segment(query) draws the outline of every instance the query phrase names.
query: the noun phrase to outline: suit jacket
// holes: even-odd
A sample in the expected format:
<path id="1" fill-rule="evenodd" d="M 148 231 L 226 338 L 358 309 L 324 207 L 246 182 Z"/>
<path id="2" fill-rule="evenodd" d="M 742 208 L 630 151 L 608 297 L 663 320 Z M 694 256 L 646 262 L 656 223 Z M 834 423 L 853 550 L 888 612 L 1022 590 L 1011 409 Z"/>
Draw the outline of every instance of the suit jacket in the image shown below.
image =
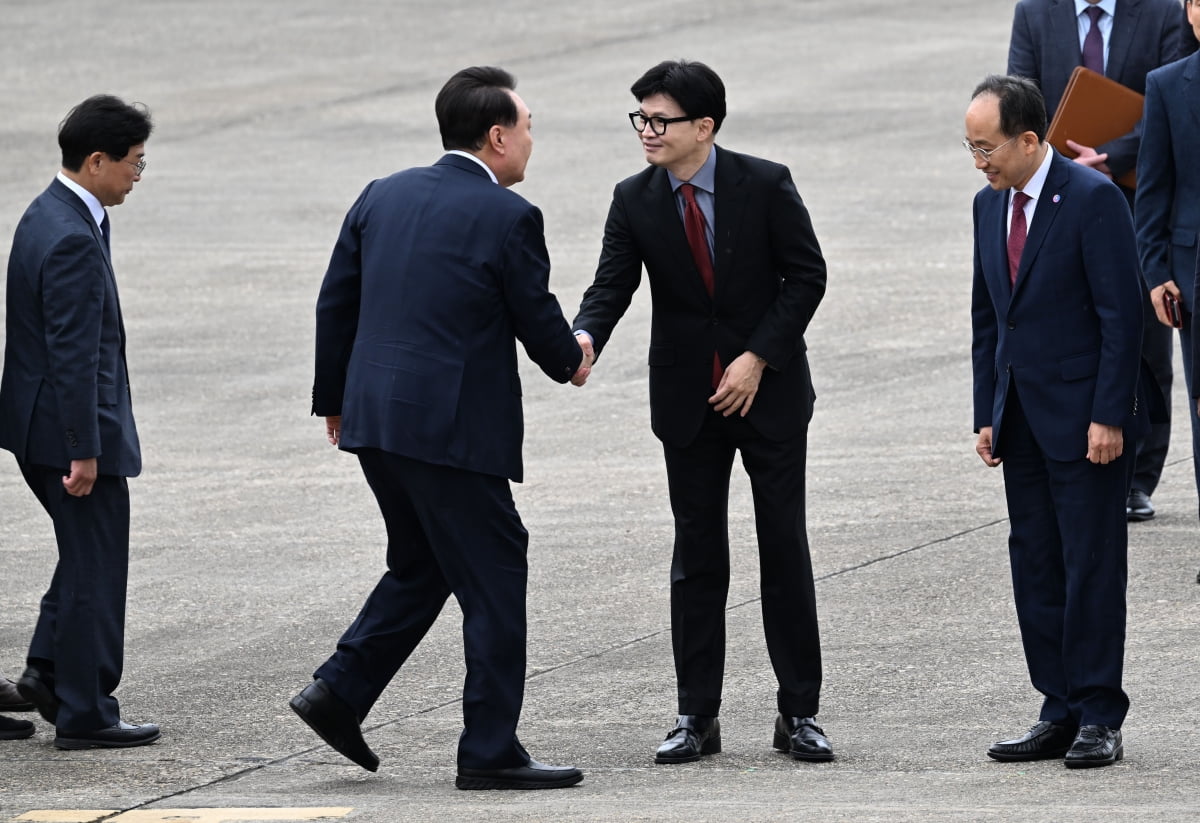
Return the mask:
<path id="1" fill-rule="evenodd" d="M 522 480 L 523 417 L 515 341 L 519 339 L 532 359 L 554 380 L 565 383 L 580 365 L 581 352 L 548 285 L 550 267 L 540 211 L 518 195 L 492 182 L 482 167 L 469 158 L 448 154 L 431 167 L 410 169 L 368 184 L 346 217 L 318 297 L 313 414 L 342 417 L 342 449 L 376 448 L 425 462 Z"/>
<path id="2" fill-rule="evenodd" d="M 1074 0 L 1020 0 L 1015 8 L 1009 52 L 1007 74 L 1026 77 L 1037 82 L 1045 98 L 1048 118 L 1053 119 L 1071 74 L 1082 62 Z M 1178 0 L 1117 0 L 1105 71 L 1106 76 L 1141 94 L 1145 93 L 1146 77 L 1149 72 L 1181 57 L 1185 31 Z M 1115 178 L 1134 168 L 1139 151 L 1140 127 L 1095 149 L 1109 154 L 1107 164 Z"/>
<path id="3" fill-rule="evenodd" d="M 1127 438 L 1137 438 L 1148 430 L 1147 415 L 1137 397 L 1142 327 L 1141 285 L 1137 275 L 1137 253 L 1129 207 L 1119 188 L 1100 173 L 1074 163 L 1055 152 L 1032 219 L 1015 286 L 1010 286 L 1007 252 L 1007 218 L 1011 193 L 986 187 L 976 195 L 973 210 L 975 237 L 972 309 L 975 430 L 993 427 L 993 454 L 1003 456 L 1002 422 L 1009 390 L 1015 386 L 1033 434 L 1045 454 L 1056 461 L 1080 460 L 1087 454 L 1087 432 L 1091 422 L 1123 427 Z"/>
<path id="4" fill-rule="evenodd" d="M 114 272 L 104 239 L 85 203 L 57 179 L 28 206 L 16 229 L 7 274 L 6 345 L 3 376 L 0 380 L 0 447 L 12 451 L 21 462 L 69 470 L 70 460 L 97 458 L 99 473 L 131 477 L 141 473 L 140 447 L 133 416 L 125 353 L 125 336 Z"/>
<path id="5" fill-rule="evenodd" d="M 1197 147 L 1200 134 L 1200 51 L 1191 56 L 1151 72 L 1148 78 L 1143 124 L 1143 150 L 1138 161 L 1139 182 L 1136 199 L 1136 226 L 1143 275 L 1148 286 L 1152 288 L 1172 279 L 1180 289 L 1188 311 L 1195 311 L 1193 276 L 1197 247 L 1197 233 L 1200 229 L 1200 159 Z"/>
<path id="6" fill-rule="evenodd" d="M 827 270 L 807 211 L 785 166 L 715 147 L 714 297 L 710 297 L 694 262 L 666 171 L 653 165 L 615 186 L 595 281 L 585 294 L 573 327 L 586 330 L 593 337 L 598 357 L 640 283 L 643 264 L 649 279 L 653 306 L 649 356 L 652 429 L 662 441 L 682 447 L 694 440 L 709 407 L 713 350 L 725 365 L 749 349 L 769 362 L 747 420 L 763 436 L 777 441 L 796 435 L 810 420 L 814 398 L 803 335 L 824 294 Z"/>

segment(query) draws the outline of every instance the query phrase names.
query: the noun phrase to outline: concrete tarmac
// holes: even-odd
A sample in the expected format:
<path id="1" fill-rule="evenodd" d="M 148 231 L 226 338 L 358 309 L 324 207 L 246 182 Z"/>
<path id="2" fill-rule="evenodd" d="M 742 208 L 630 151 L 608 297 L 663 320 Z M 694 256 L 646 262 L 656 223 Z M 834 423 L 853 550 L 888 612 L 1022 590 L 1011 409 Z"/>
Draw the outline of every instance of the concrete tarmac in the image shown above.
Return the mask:
<path id="1" fill-rule="evenodd" d="M 1002 479 L 974 455 L 970 405 L 971 196 L 985 183 L 959 144 L 969 92 L 986 73 L 1004 70 L 1012 3 L 612 0 L 604 3 L 230 2 L 0 2 L 0 80 L 6 103 L 0 130 L 0 254 L 21 214 L 57 171 L 56 125 L 74 103 L 101 90 L 148 103 L 156 120 L 145 176 L 111 221 L 145 473 L 132 482 L 133 529 L 125 676 L 119 694 L 126 719 L 163 725 L 159 744 L 125 751 L 58 752 L 46 723 L 31 740 L 0 743 L 0 820 L 197 819 L 257 820 L 273 809 L 335 808 L 350 821 L 697 821 L 1191 821 L 1197 819 L 1197 502 L 1188 454 L 1181 369 L 1175 398 L 1176 432 L 1151 522 L 1131 526 L 1125 761 L 1112 768 L 1075 772 L 1056 762 L 997 764 L 983 755 L 991 741 L 1024 732 L 1040 707 L 1023 662 L 1010 589 Z M 510 68 L 534 114 L 535 151 L 521 193 L 543 209 L 554 270 L 550 281 L 570 319 L 594 271 L 612 186 L 644 164 L 625 114 L 635 107 L 628 85 L 659 59 L 684 56 L 709 62 L 727 82 L 729 110 L 720 143 L 789 164 L 829 260 L 829 292 L 806 336 L 819 398 L 810 436 L 808 509 L 827 675 L 820 718 L 837 751 L 833 764 L 799 764 L 770 749 L 775 687 L 762 636 L 751 500 L 743 471 L 735 469 L 729 516 L 734 570 L 729 599 L 723 753 L 691 765 L 655 766 L 652 756 L 676 709 L 667 603 L 672 531 L 660 448 L 649 430 L 646 387 L 649 296 L 641 290 L 585 388 L 558 387 L 523 360 L 527 481 L 514 490 L 530 536 L 528 683 L 520 736 L 535 758 L 583 768 L 581 786 L 548 792 L 461 792 L 452 788 L 463 670 L 458 607 L 450 605 L 364 724 L 383 765 L 371 775 L 338 756 L 295 718 L 286 703 L 327 655 L 383 568 L 383 525 L 354 459 L 328 446 L 309 411 L 314 299 L 344 212 L 367 181 L 441 156 L 432 102 L 443 80 L 464 65 L 490 63 Z M 0 671 L 17 674 L 56 555 L 50 526 L 9 458 L 0 461 Z"/>

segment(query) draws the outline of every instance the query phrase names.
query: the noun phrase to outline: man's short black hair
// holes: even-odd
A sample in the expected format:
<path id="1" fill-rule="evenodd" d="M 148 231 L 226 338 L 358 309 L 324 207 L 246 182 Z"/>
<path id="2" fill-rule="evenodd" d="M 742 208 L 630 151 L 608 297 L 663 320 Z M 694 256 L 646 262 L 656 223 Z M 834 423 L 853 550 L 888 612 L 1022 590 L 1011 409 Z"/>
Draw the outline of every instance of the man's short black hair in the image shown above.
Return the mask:
<path id="1" fill-rule="evenodd" d="M 90 97 L 73 108 L 59 125 L 58 140 L 62 154 L 62 166 L 69 171 L 79 171 L 87 157 L 96 152 L 104 152 L 116 161 L 125 158 L 132 147 L 145 143 L 153 129 L 149 111 L 141 104 L 128 104 L 113 95 L 102 94 Z"/>
<path id="2" fill-rule="evenodd" d="M 725 87 L 719 76 L 709 67 L 701 62 L 684 60 L 668 60 L 660 63 L 652 68 L 633 84 L 630 91 L 639 102 L 650 96 L 661 94 L 669 96 L 681 107 L 686 115 L 693 118 L 711 117 L 714 123 L 713 132 L 719 131 L 726 114 Z"/>
<path id="3" fill-rule="evenodd" d="M 478 150 L 485 145 L 488 132 L 493 125 L 515 126 L 518 118 L 517 106 L 508 92 L 515 90 L 516 80 L 510 73 L 497 67 L 475 66 L 460 70 L 445 83 L 435 100 L 435 109 L 443 146 L 447 150 Z"/>
<path id="4" fill-rule="evenodd" d="M 1040 142 L 1044 141 L 1047 131 L 1047 118 L 1044 98 L 1038 86 L 1031 80 L 1023 77 L 996 75 L 988 75 L 972 92 L 972 101 L 985 93 L 998 97 L 1001 131 L 1005 137 L 1015 137 L 1027 131 L 1034 132 Z"/>

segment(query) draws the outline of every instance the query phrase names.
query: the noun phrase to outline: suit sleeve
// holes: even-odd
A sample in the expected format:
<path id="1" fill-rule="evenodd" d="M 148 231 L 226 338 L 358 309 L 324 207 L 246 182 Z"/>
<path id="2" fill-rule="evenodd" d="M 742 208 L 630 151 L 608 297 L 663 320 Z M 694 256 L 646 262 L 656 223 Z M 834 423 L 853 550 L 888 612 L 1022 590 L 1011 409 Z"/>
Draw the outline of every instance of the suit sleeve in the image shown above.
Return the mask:
<path id="1" fill-rule="evenodd" d="M 1170 213 L 1174 199 L 1176 174 L 1172 141 L 1162 89 L 1155 72 L 1148 76 L 1144 108 L 1142 144 L 1137 163 L 1138 184 L 1135 199 L 1135 220 L 1142 275 L 1148 288 L 1152 289 L 1173 278 L 1170 267 Z"/>
<path id="2" fill-rule="evenodd" d="M 502 283 L 503 297 L 514 323 L 514 332 L 529 356 L 547 376 L 559 383 L 568 382 L 582 362 L 582 352 L 567 323 L 556 297 L 549 289 L 550 262 L 545 243 L 542 213 L 531 205 L 516 222 L 505 242 Z"/>
<path id="3" fill-rule="evenodd" d="M 633 295 L 640 284 L 643 262 L 634 240 L 620 185 L 614 189 L 613 197 L 605 227 L 601 252 L 593 284 L 587 289 L 582 299 L 579 311 L 572 324 L 573 329 L 586 330 L 593 339 L 597 358 L 609 339 L 615 326 L 630 305 Z"/>
<path id="4" fill-rule="evenodd" d="M 1090 221 L 1087 242 L 1082 244 L 1083 263 L 1095 310 L 1100 322 L 1101 347 L 1091 421 L 1106 425 L 1122 427 L 1133 409 L 1139 373 L 1142 332 L 1142 292 L 1136 274 L 1138 263 L 1132 220 L 1125 197 L 1115 185 L 1103 184 L 1091 194 L 1087 205 Z"/>
<path id="5" fill-rule="evenodd" d="M 1018 2 L 1015 7 L 1010 40 L 1006 74 L 1029 78 L 1041 85 L 1036 57 L 1024 2 Z"/>
<path id="6" fill-rule="evenodd" d="M 996 382 L 997 314 L 984 276 L 980 246 L 979 203 L 977 198 L 973 206 L 974 242 L 971 314 L 972 318 L 972 348 L 974 431 L 978 433 L 983 428 L 992 426 L 995 401 Z"/>
<path id="7" fill-rule="evenodd" d="M 779 370 L 785 369 L 797 350 L 797 342 L 805 333 L 824 295 L 827 277 L 826 266 L 809 214 L 786 168 L 781 166 L 778 176 L 773 182 L 768 216 L 771 261 L 780 279 L 779 293 L 747 340 L 746 348 L 765 359 L 770 367 Z"/>
<path id="8" fill-rule="evenodd" d="M 312 414 L 325 417 L 341 415 L 348 365 L 358 328 L 361 292 L 361 221 L 365 200 L 370 189 L 369 185 L 346 215 L 320 289 L 316 311 L 315 373 L 313 389 Z"/>
<path id="9" fill-rule="evenodd" d="M 67 457 L 73 461 L 101 456 L 102 450 L 99 428 L 97 363 L 99 357 L 107 265 L 96 239 L 90 234 L 78 233 L 65 236 L 52 248 L 43 262 L 41 273 L 41 295 L 48 356 L 49 380 L 57 401 Z"/>

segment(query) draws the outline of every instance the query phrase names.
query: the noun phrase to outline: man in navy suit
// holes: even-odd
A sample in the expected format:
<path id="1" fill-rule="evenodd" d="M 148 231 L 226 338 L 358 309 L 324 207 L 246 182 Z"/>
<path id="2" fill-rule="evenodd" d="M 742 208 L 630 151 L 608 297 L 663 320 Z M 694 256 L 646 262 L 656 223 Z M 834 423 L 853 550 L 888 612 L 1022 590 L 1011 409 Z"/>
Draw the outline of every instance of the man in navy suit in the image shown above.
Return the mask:
<path id="1" fill-rule="evenodd" d="M 129 539 L 129 500 L 127 479 L 141 473 L 141 455 L 132 410 L 125 354 L 126 339 L 110 253 L 108 208 L 122 204 L 145 168 L 145 143 L 153 127 L 146 111 L 102 94 L 85 100 L 71 111 L 58 129 L 63 167 L 47 189 L 32 202 L 17 226 L 8 266 L 5 361 L 0 388 L 0 446 L 14 453 L 23 477 L 53 522 L 60 557 L 41 609 L 18 690 L 57 731 L 55 746 L 66 749 L 137 746 L 153 742 L 161 735 L 155 724 L 134 725 L 122 722 L 114 692 L 122 674 Z"/>
<path id="2" fill-rule="evenodd" d="M 1161 325 L 1172 325 L 1163 305 L 1164 294 L 1169 293 L 1182 303 L 1185 317 L 1179 332 L 1185 373 L 1190 397 L 1200 395 L 1200 384 L 1194 372 L 1200 364 L 1200 340 L 1191 324 L 1196 316 L 1196 292 L 1193 275 L 1198 249 L 1197 234 L 1200 229 L 1200 156 L 1197 151 L 1197 137 L 1200 133 L 1200 51 L 1153 72 L 1147 77 L 1142 146 L 1137 165 L 1138 181 L 1135 216 L 1142 271 Z M 1193 467 L 1198 491 L 1200 487 L 1200 421 L 1191 413 Z M 1195 39 L 1200 39 L 1200 2 L 1188 0 L 1186 9 Z"/>
<path id="3" fill-rule="evenodd" d="M 1020 0 L 1015 7 L 1007 74 L 1030 78 L 1038 84 L 1046 101 L 1048 119 L 1053 119 L 1074 68 L 1092 63 L 1091 68 L 1138 93 L 1145 94 L 1147 73 L 1182 56 L 1183 32 L 1179 0 Z M 1162 404 L 1162 420 L 1153 424 L 1148 435 L 1137 443 L 1134 476 L 1127 501 L 1127 517 L 1132 521 L 1144 521 L 1156 515 L 1151 499 L 1161 477 L 1170 441 L 1170 403 Z M 1087 146 L 1068 140 L 1068 146 L 1078 153 L 1075 161 L 1117 178 L 1134 169 L 1139 153 L 1141 127 L 1098 147 Z M 1157 323 L 1149 295 L 1143 298 L 1143 355 L 1164 398 L 1169 398 L 1173 379 L 1171 330 Z M 1134 203 L 1134 190 L 1121 187 L 1132 207 Z"/>
<path id="4" fill-rule="evenodd" d="M 446 155 L 431 167 L 410 169 L 368 184 L 346 217 L 318 297 L 313 413 L 325 418 L 328 441 L 356 454 L 388 527 L 387 570 L 330 657 L 290 705 L 329 745 L 372 772 L 379 762 L 362 737 L 360 723 L 454 594 L 463 612 L 467 673 L 463 696 L 464 729 L 457 745 L 459 789 L 533 789 L 571 786 L 583 779 L 579 769 L 544 765 L 530 758 L 516 737 L 525 677 L 527 534 L 515 509 L 508 481 L 521 481 L 522 405 L 515 342 L 520 340 L 529 356 L 555 381 L 583 384 L 592 355 L 572 334 L 548 285 L 549 265 L 540 210 L 507 188 L 522 180 L 532 147 L 530 110 L 514 91 L 515 79 L 501 68 L 475 67 L 459 71 L 441 88 L 435 107 Z"/>
<path id="5" fill-rule="evenodd" d="M 644 265 L 650 284 L 653 310 L 649 356 L 651 425 L 663 445 L 675 531 L 671 576 L 672 640 L 677 682 L 678 718 L 656 753 L 658 763 L 685 763 L 721 751 L 719 714 L 724 670 L 726 603 L 730 571 L 727 517 L 730 470 L 739 451 L 752 487 L 761 571 L 762 610 L 768 653 L 779 684 L 773 746 L 800 761 L 833 760 L 832 745 L 817 724 L 822 670 L 816 603 L 805 517 L 805 473 L 808 425 L 815 401 L 803 337 L 825 291 L 826 268 L 809 215 L 786 166 L 726 150 L 714 143 L 726 113 L 724 83 L 710 67 L 694 61 L 665 61 L 648 70 L 630 89 L 640 107 L 629 115 L 649 167 L 615 186 L 594 283 L 585 294 L 573 327 L 601 352 L 639 285 Z"/>
<path id="6" fill-rule="evenodd" d="M 1043 97 L 1034 82 L 1024 78 L 990 76 L 976 88 L 966 115 L 964 144 L 989 182 L 974 201 L 973 361 L 976 450 L 987 466 L 1003 465 L 1010 524 L 1009 550 L 1018 619 L 1032 684 L 1044 697 L 1039 720 L 1024 737 L 995 743 L 987 753 L 996 760 L 1017 761 L 1064 757 L 1067 767 L 1105 766 L 1123 757 L 1121 726 L 1130 703 L 1121 686 L 1125 629 L 1127 527 L 1124 506 L 1132 468 L 1131 447 L 1148 427 L 1137 397 L 1141 316 L 1136 246 L 1128 206 L 1119 188 L 1100 173 L 1065 159 L 1044 141 L 1047 126 Z"/>

